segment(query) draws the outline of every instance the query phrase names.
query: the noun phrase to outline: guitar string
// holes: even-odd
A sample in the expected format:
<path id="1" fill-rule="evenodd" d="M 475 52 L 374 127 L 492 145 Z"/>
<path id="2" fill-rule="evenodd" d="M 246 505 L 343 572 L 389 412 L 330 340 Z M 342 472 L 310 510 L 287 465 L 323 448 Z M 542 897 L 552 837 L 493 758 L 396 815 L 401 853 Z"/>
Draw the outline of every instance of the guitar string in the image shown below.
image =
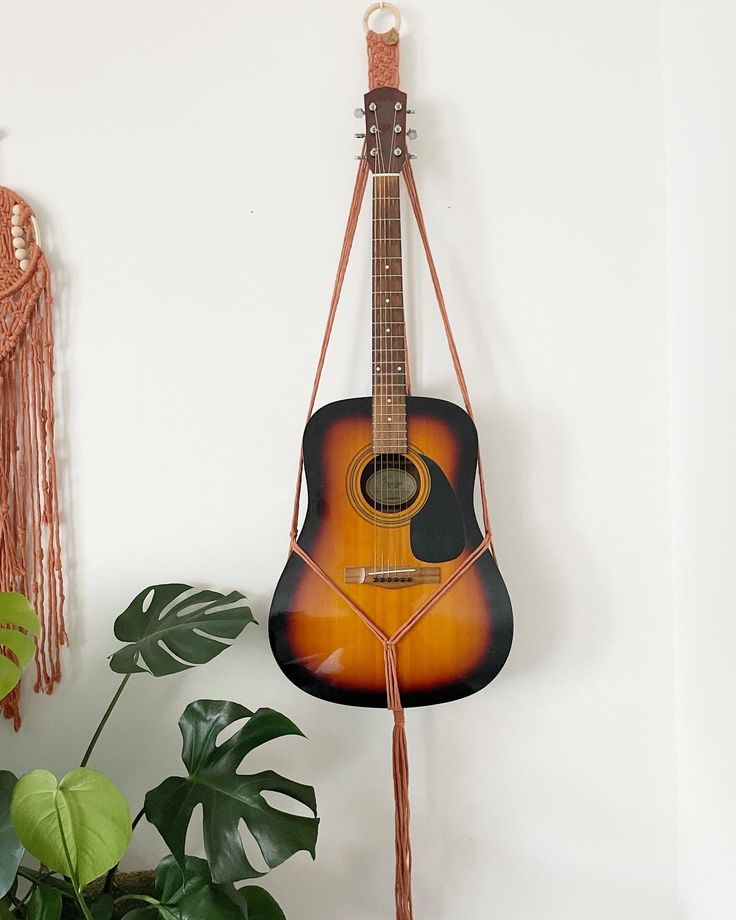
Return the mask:
<path id="1" fill-rule="evenodd" d="M 374 454 L 373 465 L 373 495 L 372 499 L 374 523 L 374 561 L 373 566 L 374 574 L 378 569 L 378 504 L 379 470 L 380 460 L 377 450 L 379 445 L 377 420 L 378 406 L 380 402 L 380 378 L 378 370 L 380 358 L 380 344 L 377 337 L 378 330 L 376 324 L 378 320 L 378 301 L 377 258 L 380 248 L 378 239 L 377 222 L 379 206 L 378 199 L 378 176 L 373 177 L 373 224 L 372 229 L 373 251 L 373 291 L 372 296 L 373 306 L 372 315 L 374 348 L 373 349 L 373 371 L 374 377 L 373 398 L 374 402 L 372 415 L 373 421 Z M 375 157 L 374 164 L 379 159 Z"/>
<path id="2" fill-rule="evenodd" d="M 383 369 L 388 375 L 385 379 L 385 396 L 381 412 L 382 437 L 388 438 L 382 446 L 392 448 L 387 457 L 384 480 L 388 495 L 388 505 L 384 504 L 384 513 L 395 513 L 396 505 L 395 491 L 400 473 L 400 455 L 394 442 L 394 432 L 396 404 L 396 391 L 395 354 L 393 350 L 394 314 L 392 277 L 396 274 L 391 268 L 393 235 L 393 211 L 390 197 L 393 189 L 394 145 L 397 110 L 394 105 L 390 137 L 389 166 L 381 182 L 382 235 L 384 239 L 384 260 L 381 267 L 385 277 L 384 291 L 382 337 L 385 344 L 383 350 Z M 400 538 L 394 531 L 395 527 L 390 524 L 386 529 L 387 561 L 384 577 L 390 580 L 395 576 L 395 571 L 399 566 L 398 554 L 400 546 Z M 402 510 L 399 494 L 399 512 Z"/>
<path id="3" fill-rule="evenodd" d="M 406 358 L 404 333 L 405 325 L 405 306 L 403 286 L 403 259 L 402 255 L 403 243 L 402 239 L 401 206 L 399 198 L 400 190 L 398 176 L 395 183 L 396 187 L 395 213 L 398 224 L 399 254 L 399 281 L 401 306 L 400 315 L 401 319 L 395 331 L 401 335 L 399 356 L 402 358 L 404 371 Z M 402 391 L 400 399 L 402 405 L 401 426 L 402 440 L 405 451 L 400 454 L 399 467 L 402 474 L 402 492 L 400 498 L 400 512 L 402 520 L 409 506 L 408 482 L 409 482 L 407 456 L 408 448 L 408 426 L 406 408 L 405 385 L 400 387 Z M 403 564 L 406 560 L 398 560 Z"/>
<path id="4" fill-rule="evenodd" d="M 375 401 L 377 397 L 377 374 L 376 370 L 377 358 L 377 344 L 375 336 L 375 320 L 376 316 L 375 307 L 375 289 L 376 285 L 375 278 L 376 254 L 377 246 L 375 232 L 376 204 L 376 178 L 374 174 L 373 179 L 371 244 L 372 248 L 372 308 L 371 313 L 372 335 L 372 353 L 371 357 L 372 365 L 372 417 L 373 457 L 372 461 L 373 469 L 372 479 L 367 479 L 375 487 L 377 471 L 377 457 L 375 451 L 376 442 L 375 437 Z M 376 572 L 377 546 L 377 512 L 373 502 L 373 571 Z"/>
<path id="5" fill-rule="evenodd" d="M 381 330 L 382 344 L 382 369 L 384 388 L 381 412 L 381 437 L 385 468 L 382 477 L 382 506 L 384 515 L 388 514 L 387 510 L 390 506 L 392 461 L 391 453 L 385 450 L 391 447 L 390 438 L 390 429 L 386 428 L 387 422 L 388 400 L 392 395 L 392 378 L 387 361 L 389 357 L 388 344 L 388 337 L 386 332 L 387 314 L 390 315 L 390 291 L 389 272 L 385 269 L 387 251 L 389 247 L 389 229 L 387 199 L 386 191 L 393 158 L 393 145 L 391 144 L 388 153 L 388 167 L 384 169 L 384 174 L 381 178 L 381 234 L 383 241 L 383 258 L 379 268 L 382 273 L 382 323 Z M 384 543 L 386 547 L 386 561 L 382 578 L 391 578 L 392 546 L 392 528 L 387 520 L 384 529 Z"/>
<path id="6" fill-rule="evenodd" d="M 381 327 L 378 331 L 379 346 L 376 357 L 376 371 L 378 380 L 377 397 L 380 405 L 374 408 L 374 419 L 376 442 L 375 447 L 378 451 L 378 477 L 375 481 L 374 490 L 376 497 L 373 502 L 382 509 L 384 505 L 384 469 L 381 414 L 385 401 L 385 369 L 383 360 L 384 351 Z M 378 215 L 377 222 L 374 226 L 374 236 L 378 241 L 383 237 L 381 220 L 382 210 L 381 194 L 383 181 L 381 177 L 374 177 L 374 186 L 376 194 Z M 378 120 L 378 108 L 376 107 L 374 114 L 375 133 L 381 173 L 385 174 L 385 162 L 382 137 Z M 376 300 L 381 299 L 383 286 L 382 261 L 378 261 L 378 270 Z M 381 558 L 380 569 L 382 573 L 385 566 L 385 538 L 381 533 Z M 376 304 L 375 320 L 380 320 L 382 304 Z M 378 527 L 378 507 L 376 507 L 376 532 Z M 380 252 L 381 260 L 384 252 Z M 376 248 L 382 248 L 379 244 Z"/>
<path id="7" fill-rule="evenodd" d="M 389 383 L 386 361 L 387 354 L 386 347 L 387 342 L 385 334 L 387 274 L 385 270 L 385 255 L 387 247 L 386 215 L 385 200 L 386 168 L 384 164 L 382 170 L 383 174 L 380 179 L 380 188 L 379 205 L 380 215 L 379 230 L 382 241 L 382 258 L 379 264 L 381 294 L 380 299 L 380 306 L 382 323 L 380 328 L 382 392 L 380 412 L 378 417 L 380 425 L 380 441 L 382 470 L 381 475 L 381 512 L 386 515 L 386 497 L 387 479 L 390 474 L 390 460 L 386 453 L 385 430 L 385 422 Z M 381 577 L 387 578 L 386 570 L 390 567 L 391 552 L 390 539 L 390 529 L 384 526 L 382 533 L 382 545 L 385 549 L 385 560 L 382 560 Z M 383 144 L 381 140 L 381 148 L 383 156 Z"/>
<path id="8" fill-rule="evenodd" d="M 396 394 L 395 375 L 395 355 L 392 349 L 393 339 L 388 340 L 388 335 L 394 332 L 393 317 L 394 309 L 391 277 L 393 273 L 389 267 L 387 271 L 387 298 L 389 302 L 389 318 L 383 328 L 391 330 L 387 333 L 387 353 L 390 357 L 391 412 L 388 417 L 393 418 L 395 411 Z M 390 194 L 393 182 L 392 172 L 395 167 L 395 133 L 397 110 L 394 104 L 390 140 L 389 176 L 385 178 L 385 187 Z M 391 526 L 389 530 L 389 578 L 392 577 L 391 556 L 392 544 L 397 543 L 397 535 L 393 532 L 399 528 Z M 386 235 L 390 233 L 393 240 L 392 220 L 387 216 L 391 214 L 387 195 L 386 204 L 387 219 L 386 224 Z M 394 545 L 394 569 L 398 568 L 398 549 Z M 393 422 L 390 422 L 388 430 L 389 438 L 393 440 Z M 395 456 L 392 452 L 392 464 L 396 463 Z M 391 443 L 392 451 L 397 447 L 396 443 Z M 392 511 L 395 507 L 393 501 L 391 505 Z M 394 474 L 395 480 L 400 472 Z M 385 264 L 391 265 L 390 259 Z"/>
<path id="9" fill-rule="evenodd" d="M 400 391 L 399 400 L 401 404 L 401 411 L 399 415 L 399 426 L 403 450 L 399 455 L 399 469 L 402 476 L 402 491 L 400 495 L 400 512 L 402 521 L 410 503 L 410 498 L 407 488 L 409 479 L 407 454 L 409 449 L 408 426 L 406 403 L 406 388 L 405 317 L 405 306 L 403 282 L 403 250 L 399 170 L 397 170 L 394 192 L 395 221 L 398 225 L 397 229 L 398 267 L 397 272 L 400 304 L 399 319 L 394 331 L 399 336 L 396 340 L 400 348 L 398 354 L 402 362 L 398 382 Z M 402 525 L 400 544 L 402 550 L 406 539 L 404 525 Z M 397 560 L 402 567 L 408 563 L 410 552 L 405 558 Z M 402 135 L 400 142 L 406 158 L 404 139 Z M 394 125 L 394 136 L 396 136 L 396 120 L 399 117 L 397 109 Z"/>

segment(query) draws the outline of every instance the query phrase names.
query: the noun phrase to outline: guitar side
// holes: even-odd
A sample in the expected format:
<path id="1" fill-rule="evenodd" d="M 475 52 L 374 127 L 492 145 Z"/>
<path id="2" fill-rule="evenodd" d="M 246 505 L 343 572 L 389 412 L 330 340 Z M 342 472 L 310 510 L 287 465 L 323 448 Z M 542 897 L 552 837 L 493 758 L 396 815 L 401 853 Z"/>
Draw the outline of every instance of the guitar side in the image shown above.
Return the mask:
<path id="1" fill-rule="evenodd" d="M 472 420 L 457 404 L 425 397 L 406 397 L 406 411 L 410 448 L 427 478 L 425 504 L 410 520 L 379 530 L 353 493 L 351 473 L 371 442 L 372 398 L 349 399 L 326 405 L 311 417 L 304 434 L 305 472 L 309 501 L 298 543 L 352 601 L 387 635 L 393 634 L 443 584 L 483 540 L 472 503 L 477 467 L 477 434 Z M 403 705 L 409 707 L 445 702 L 472 694 L 488 684 L 500 672 L 512 646 L 513 620 L 509 596 L 492 554 L 485 551 L 397 644 L 397 667 Z M 380 642 L 350 608 L 298 555 L 291 553 L 271 605 L 269 624 L 271 645 L 278 664 L 290 680 L 306 692 L 332 702 L 371 707 L 386 707 L 383 649 Z M 370 561 L 376 559 L 376 541 L 400 569 L 438 573 L 438 583 L 396 584 L 351 583 L 346 578 L 346 570 L 372 571 Z M 455 517 L 459 534 L 452 535 Z"/>

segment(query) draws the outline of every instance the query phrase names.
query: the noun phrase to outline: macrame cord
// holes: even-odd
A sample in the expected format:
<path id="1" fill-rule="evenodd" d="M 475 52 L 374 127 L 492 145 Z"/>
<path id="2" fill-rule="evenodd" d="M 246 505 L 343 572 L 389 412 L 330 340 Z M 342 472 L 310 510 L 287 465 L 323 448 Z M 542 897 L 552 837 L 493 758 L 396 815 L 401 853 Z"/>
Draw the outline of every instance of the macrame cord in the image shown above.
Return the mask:
<path id="1" fill-rule="evenodd" d="M 28 597 L 43 626 L 36 650 L 36 692 L 51 693 L 61 677 L 60 647 L 67 643 L 63 612 L 64 598 L 61 556 L 56 462 L 54 444 L 54 408 L 53 317 L 49 267 L 37 238 L 37 226 L 30 206 L 16 193 L 0 185 L 0 591 L 18 591 Z M 19 686 L 0 702 L 1 713 L 20 729 Z M 0 654 L 13 655 L 9 650 L 0 647 Z"/>
<path id="2" fill-rule="evenodd" d="M 409 826 L 410 815 L 408 750 L 405 729 L 405 717 L 398 680 L 396 650 L 401 640 L 487 549 L 495 556 L 482 464 L 478 457 L 478 473 L 484 529 L 483 540 L 455 571 L 393 635 L 386 635 L 341 589 L 335 582 L 300 546 L 297 541 L 304 458 L 302 453 L 299 460 L 290 534 L 290 547 L 320 579 L 332 589 L 373 634 L 383 647 L 388 707 L 393 713 L 394 723 L 392 743 L 395 804 L 395 834 L 396 868 L 395 884 L 396 920 L 413 920 L 411 880 L 412 859 Z M 366 187 L 369 171 L 365 159 L 360 159 L 326 324 L 307 413 L 307 422 L 313 412 Z M 429 240 L 410 161 L 406 162 L 402 174 L 418 227 L 456 376 L 466 410 L 473 417 L 471 400 L 454 338 Z M 380 86 L 399 87 L 399 40 L 397 31 L 393 29 L 386 33 L 367 32 L 370 90 Z M 406 372 L 407 393 L 410 387 L 407 341 Z"/>

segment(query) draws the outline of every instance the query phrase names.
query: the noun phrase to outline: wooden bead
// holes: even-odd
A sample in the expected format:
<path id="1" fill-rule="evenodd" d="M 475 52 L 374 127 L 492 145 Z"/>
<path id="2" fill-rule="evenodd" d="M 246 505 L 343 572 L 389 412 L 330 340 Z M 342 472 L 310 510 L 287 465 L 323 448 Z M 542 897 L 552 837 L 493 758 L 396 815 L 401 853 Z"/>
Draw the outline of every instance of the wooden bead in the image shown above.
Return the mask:
<path id="1" fill-rule="evenodd" d="M 13 247 L 16 249 L 21 249 L 26 247 L 26 240 L 22 237 L 17 237 L 13 239 Z"/>
<path id="2" fill-rule="evenodd" d="M 13 226 L 11 229 L 12 237 L 19 237 L 24 236 L 24 231 L 22 227 L 18 226 Z"/>
<path id="3" fill-rule="evenodd" d="M 20 215 L 21 213 L 21 208 L 19 204 L 15 204 L 12 209 L 13 216 L 14 215 Z"/>
<path id="4" fill-rule="evenodd" d="M 21 218 L 19 214 L 14 214 L 11 219 L 11 222 L 12 226 L 20 226 L 21 222 Z"/>
<path id="5" fill-rule="evenodd" d="M 28 258 L 29 254 L 25 248 L 15 250 L 15 256 L 17 260 L 21 261 Z"/>
<path id="6" fill-rule="evenodd" d="M 30 260 L 26 258 L 26 259 L 22 260 L 19 265 L 20 269 L 24 271 L 27 270 L 30 264 Z"/>

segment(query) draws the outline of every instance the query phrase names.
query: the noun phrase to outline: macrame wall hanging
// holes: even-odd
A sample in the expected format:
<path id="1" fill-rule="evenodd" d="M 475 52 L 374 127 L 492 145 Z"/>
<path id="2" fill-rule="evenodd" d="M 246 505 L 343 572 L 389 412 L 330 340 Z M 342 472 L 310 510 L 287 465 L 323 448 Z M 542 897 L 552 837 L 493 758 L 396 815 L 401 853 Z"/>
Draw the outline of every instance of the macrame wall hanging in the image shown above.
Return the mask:
<path id="1" fill-rule="evenodd" d="M 373 3 L 365 13 L 370 90 L 358 115 L 367 120 L 364 140 L 326 326 L 308 408 L 290 531 L 290 556 L 275 593 L 269 621 L 272 650 L 283 671 L 298 687 L 324 700 L 352 705 L 387 707 L 393 714 L 393 779 L 395 802 L 395 908 L 397 920 L 413 920 L 412 858 L 409 828 L 409 768 L 404 707 L 450 702 L 481 689 L 499 673 L 509 654 L 513 629 L 512 606 L 496 563 L 486 492 L 469 394 L 429 242 L 406 142 L 415 132 L 406 129 L 406 96 L 399 88 L 399 11 L 390 3 Z M 373 173 L 372 254 L 372 359 L 373 395 L 330 403 L 314 412 L 320 381 L 368 179 Z M 417 224 L 465 410 L 444 400 L 415 396 L 411 393 L 402 280 L 400 198 L 401 176 Z M 380 8 L 393 14 L 396 26 L 383 34 L 371 30 L 367 19 Z M 302 478 L 305 474 L 310 503 L 299 531 Z M 479 529 L 472 504 L 477 471 L 483 530 Z"/>
<path id="2" fill-rule="evenodd" d="M 37 221 L 30 206 L 16 192 L 0 186 L 0 592 L 17 591 L 28 597 L 43 626 L 36 650 L 36 692 L 51 693 L 61 677 L 60 647 L 67 643 L 63 609 L 64 604 L 54 432 L 54 342 L 50 270 L 41 246 Z M 0 701 L 2 714 L 20 728 L 20 686 Z M 13 654 L 0 647 L 0 654 Z"/>

